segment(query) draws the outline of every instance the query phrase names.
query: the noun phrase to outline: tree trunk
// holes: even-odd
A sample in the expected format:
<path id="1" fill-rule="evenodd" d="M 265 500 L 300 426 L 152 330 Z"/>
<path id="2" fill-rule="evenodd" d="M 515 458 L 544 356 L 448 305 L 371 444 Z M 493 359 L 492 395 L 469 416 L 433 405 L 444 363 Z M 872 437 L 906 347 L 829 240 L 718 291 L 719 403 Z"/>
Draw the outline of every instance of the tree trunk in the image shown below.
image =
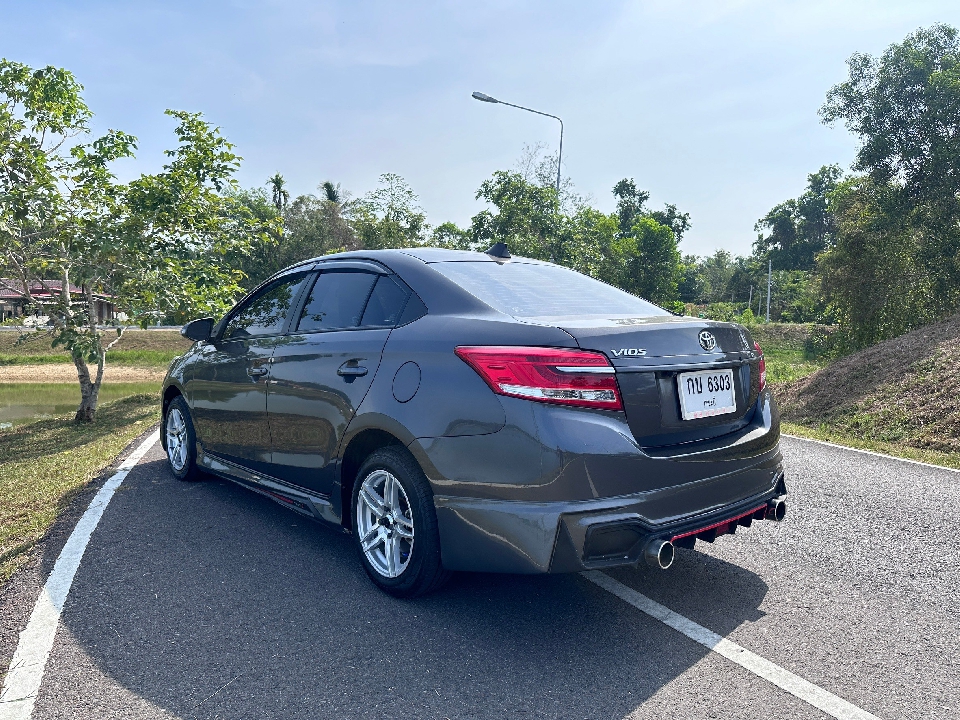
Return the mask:
<path id="1" fill-rule="evenodd" d="M 73 359 L 77 370 L 81 393 L 81 402 L 75 416 L 75 422 L 79 423 L 92 422 L 95 417 L 103 365 L 102 360 L 98 365 L 98 376 L 95 381 L 91 379 L 89 369 L 83 357 L 74 354 Z"/>
<path id="2" fill-rule="evenodd" d="M 81 392 L 81 402 L 74 419 L 77 423 L 93 422 L 98 404 L 98 398 L 104 372 L 106 350 L 97 341 L 97 369 L 96 378 L 91 380 L 89 369 L 85 360 L 79 353 L 73 351 L 73 359 L 77 369 Z M 89 330 L 97 338 L 97 327 L 94 300 L 91 285 L 84 288 L 87 301 L 87 317 Z"/>

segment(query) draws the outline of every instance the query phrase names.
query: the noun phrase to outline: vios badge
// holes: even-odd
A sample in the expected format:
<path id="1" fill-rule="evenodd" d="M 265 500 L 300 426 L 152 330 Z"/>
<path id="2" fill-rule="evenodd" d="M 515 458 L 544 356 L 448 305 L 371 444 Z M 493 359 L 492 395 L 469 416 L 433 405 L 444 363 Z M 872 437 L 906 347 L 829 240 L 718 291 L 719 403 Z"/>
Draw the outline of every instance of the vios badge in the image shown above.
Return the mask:
<path id="1" fill-rule="evenodd" d="M 614 357 L 628 356 L 646 356 L 646 350 L 638 348 L 624 348 L 620 349 L 611 350 Z"/>
<path id="2" fill-rule="evenodd" d="M 712 333 L 706 330 L 700 332 L 698 337 L 699 343 L 704 350 L 711 351 L 716 347 L 716 338 Z"/>

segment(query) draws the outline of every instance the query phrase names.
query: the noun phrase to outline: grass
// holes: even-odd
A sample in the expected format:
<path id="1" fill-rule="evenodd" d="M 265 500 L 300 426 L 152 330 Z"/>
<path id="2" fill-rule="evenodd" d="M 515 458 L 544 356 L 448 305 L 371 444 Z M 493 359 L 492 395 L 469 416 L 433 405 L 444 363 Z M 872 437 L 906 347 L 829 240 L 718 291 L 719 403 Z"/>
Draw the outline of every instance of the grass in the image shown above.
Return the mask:
<path id="1" fill-rule="evenodd" d="M 828 364 L 827 361 L 807 358 L 803 347 L 796 348 L 785 344 L 781 346 L 772 343 L 768 343 L 763 347 L 768 379 L 772 386 L 792 382 L 815 372 Z"/>
<path id="2" fill-rule="evenodd" d="M 899 444 L 870 439 L 843 432 L 826 425 L 815 427 L 786 422 L 781 422 L 782 433 L 829 442 L 848 447 L 867 450 L 890 456 L 918 461 L 949 468 L 960 469 L 960 454 L 921 449 Z"/>
<path id="3" fill-rule="evenodd" d="M 175 330 L 158 330 L 154 331 L 126 330 L 119 343 L 107 354 L 107 364 L 141 367 L 166 367 L 175 356 L 182 355 L 192 343 L 186 340 Z M 62 347 L 52 348 L 49 336 L 44 332 L 31 333 L 22 337 L 15 331 L 0 332 L 0 365 L 27 365 L 71 363 L 70 355 Z M 116 333 L 102 332 L 103 342 L 107 343 L 117 338 Z"/>
<path id="4" fill-rule="evenodd" d="M 107 355 L 107 364 L 111 365 L 154 368 L 159 367 L 167 367 L 176 356 L 183 354 L 183 350 L 111 350 Z M 72 363 L 70 356 L 66 353 L 55 353 L 51 352 L 43 354 L 10 354 L 0 353 L 0 366 L 57 364 Z"/>
<path id="5" fill-rule="evenodd" d="M 70 416 L 43 420 L 0 433 L 0 583 L 4 582 L 25 562 L 28 552 L 40 539 L 78 492 L 105 468 L 129 442 L 159 420 L 159 400 L 155 395 L 139 394 L 101 405 L 95 423 L 83 425 L 74 424 Z"/>

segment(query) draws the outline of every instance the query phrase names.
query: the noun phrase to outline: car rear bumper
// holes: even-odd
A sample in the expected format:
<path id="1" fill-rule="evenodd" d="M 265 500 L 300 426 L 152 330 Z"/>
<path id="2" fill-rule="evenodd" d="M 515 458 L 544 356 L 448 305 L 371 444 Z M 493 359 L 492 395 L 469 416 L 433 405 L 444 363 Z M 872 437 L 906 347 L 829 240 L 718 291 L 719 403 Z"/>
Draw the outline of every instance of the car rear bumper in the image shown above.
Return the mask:
<path id="1" fill-rule="evenodd" d="M 687 539 L 677 544 L 690 546 L 696 537 L 712 541 L 716 535 L 735 532 L 737 525 L 764 516 L 759 511 L 773 498 L 785 494 L 781 455 L 776 450 L 753 466 L 735 473 L 623 497 L 574 502 L 531 502 L 435 496 L 444 566 L 452 570 L 521 573 L 561 573 L 638 563 L 647 543 L 654 538 L 669 540 L 684 535 Z M 664 514 L 679 506 L 697 509 L 683 515 Z"/>
<path id="2" fill-rule="evenodd" d="M 484 435 L 416 439 L 409 447 L 432 483 L 445 567 L 458 570 L 527 573 L 564 572 L 636 562 L 645 540 L 703 526 L 760 506 L 778 494 L 777 486 L 783 472 L 779 441 L 779 417 L 769 391 L 762 393 L 747 425 L 737 432 L 700 442 L 657 448 L 639 447 L 622 414 L 571 409 L 502 397 L 507 420 L 502 430 Z"/>

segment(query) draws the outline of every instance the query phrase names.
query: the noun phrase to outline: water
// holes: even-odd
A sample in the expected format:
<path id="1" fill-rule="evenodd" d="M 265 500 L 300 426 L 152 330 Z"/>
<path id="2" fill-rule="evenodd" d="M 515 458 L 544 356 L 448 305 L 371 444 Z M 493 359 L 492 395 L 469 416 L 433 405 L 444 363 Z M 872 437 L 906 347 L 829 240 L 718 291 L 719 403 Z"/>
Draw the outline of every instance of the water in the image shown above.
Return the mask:
<path id="1" fill-rule="evenodd" d="M 71 415 L 76 411 L 80 401 L 80 392 L 78 383 L 1 383 L 0 388 L 0 430 L 8 429 L 18 425 L 54 416 Z M 98 402 L 102 403 L 141 393 L 155 394 L 159 393 L 159 383 L 114 383 L 101 386 Z"/>

